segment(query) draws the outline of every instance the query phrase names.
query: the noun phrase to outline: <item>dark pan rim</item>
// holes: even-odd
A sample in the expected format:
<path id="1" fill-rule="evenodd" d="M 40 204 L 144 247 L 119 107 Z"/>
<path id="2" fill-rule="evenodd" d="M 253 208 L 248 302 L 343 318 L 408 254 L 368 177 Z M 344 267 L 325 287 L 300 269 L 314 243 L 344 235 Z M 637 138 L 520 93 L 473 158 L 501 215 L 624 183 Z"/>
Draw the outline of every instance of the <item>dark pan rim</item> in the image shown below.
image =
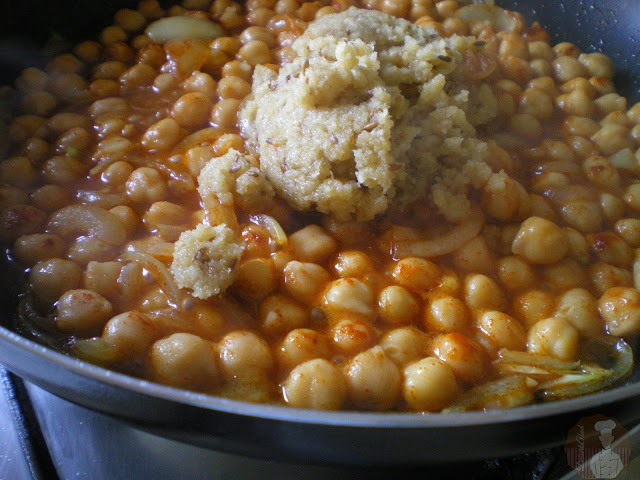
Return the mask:
<path id="1" fill-rule="evenodd" d="M 369 428 L 409 428 L 413 429 L 454 428 L 502 424 L 566 414 L 629 399 L 640 395 L 640 382 L 636 381 L 613 389 L 576 398 L 526 406 L 480 412 L 448 413 L 380 413 L 349 411 L 321 411 L 246 402 L 166 386 L 103 368 L 53 350 L 0 326 L 0 341 L 4 341 L 25 352 L 82 377 L 128 391 L 183 405 L 217 412 L 270 420 L 317 425 Z"/>

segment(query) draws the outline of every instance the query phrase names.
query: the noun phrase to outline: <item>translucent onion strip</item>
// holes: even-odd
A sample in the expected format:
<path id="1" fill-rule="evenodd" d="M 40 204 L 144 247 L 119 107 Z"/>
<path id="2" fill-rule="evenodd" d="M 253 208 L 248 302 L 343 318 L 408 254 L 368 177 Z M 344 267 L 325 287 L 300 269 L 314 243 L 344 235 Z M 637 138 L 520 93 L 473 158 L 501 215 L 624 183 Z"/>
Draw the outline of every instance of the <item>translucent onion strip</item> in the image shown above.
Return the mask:
<path id="1" fill-rule="evenodd" d="M 633 353 L 631 347 L 622 339 L 616 339 L 611 348 L 611 352 L 615 357 L 615 363 L 611 369 L 606 369 L 594 364 L 581 364 L 581 371 L 565 375 L 540 385 L 538 393 L 546 400 L 577 397 L 597 392 L 610 387 L 630 374 L 633 368 Z"/>
<path id="2" fill-rule="evenodd" d="M 463 246 L 479 234 L 484 224 L 484 216 L 481 210 L 477 205 L 473 205 L 471 213 L 467 219 L 461 223 L 456 225 L 452 230 L 442 236 L 431 239 L 403 241 L 397 243 L 393 245 L 393 258 L 398 259 L 410 256 L 422 257 L 426 258 L 444 255 L 452 252 Z"/>
<path id="3" fill-rule="evenodd" d="M 168 268 L 158 260 L 152 256 L 141 252 L 127 252 L 122 255 L 122 260 L 137 262 L 155 278 L 159 286 L 167 296 L 172 305 L 176 307 L 180 306 L 181 300 L 181 295 L 179 289 L 172 276 Z"/>
<path id="4" fill-rule="evenodd" d="M 580 366 L 580 362 L 576 361 L 563 361 L 551 356 L 536 354 L 532 353 L 505 349 L 501 349 L 498 353 L 499 359 L 495 362 L 496 364 L 505 363 L 514 363 L 538 367 L 548 369 L 572 371 L 576 369 Z"/>
<path id="5" fill-rule="evenodd" d="M 100 337 L 95 337 L 93 338 L 76 340 L 72 346 L 71 349 L 74 355 L 82 359 L 95 364 L 104 365 L 112 363 L 118 359 L 118 352 L 116 348 Z"/>
<path id="6" fill-rule="evenodd" d="M 506 377 L 474 387 L 463 394 L 458 400 L 443 411 L 443 413 L 453 413 L 478 410 L 484 410 L 510 408 L 530 404 L 534 398 L 534 392 L 537 382 L 527 377 L 514 375 Z"/>
<path id="7" fill-rule="evenodd" d="M 252 215 L 250 217 L 250 222 L 266 229 L 271 237 L 278 246 L 285 248 L 288 241 L 287 236 L 284 230 L 276 219 L 268 215 L 262 214 Z"/>

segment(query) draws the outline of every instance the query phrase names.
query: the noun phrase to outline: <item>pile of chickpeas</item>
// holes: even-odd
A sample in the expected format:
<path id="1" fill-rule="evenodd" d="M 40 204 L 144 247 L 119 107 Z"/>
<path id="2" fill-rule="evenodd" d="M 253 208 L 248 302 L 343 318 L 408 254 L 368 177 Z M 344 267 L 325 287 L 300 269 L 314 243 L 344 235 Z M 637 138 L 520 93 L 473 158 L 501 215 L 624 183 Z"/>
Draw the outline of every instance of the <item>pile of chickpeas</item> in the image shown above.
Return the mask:
<path id="1" fill-rule="evenodd" d="M 461 6 L 455 0 L 247 0 L 243 5 L 232 0 L 187 0 L 166 10 L 155 0 L 142 0 L 136 9 L 122 9 L 99 35 L 50 60 L 44 68 L 25 68 L 5 98 L 14 98 L 16 115 L 3 127 L 9 152 L 0 164 L 0 236 L 13 260 L 26 271 L 20 330 L 39 338 L 56 337 L 62 350 L 117 370 L 170 385 L 238 399 L 319 409 L 438 411 L 454 403 L 467 389 L 501 377 L 494 363 L 501 349 L 530 352 L 564 361 L 579 360 L 581 339 L 609 335 L 629 337 L 640 332 L 640 300 L 637 253 L 640 242 L 640 103 L 632 107 L 613 89 L 613 61 L 599 53 L 583 53 L 569 42 L 551 46 L 546 31 L 516 15 L 513 31 L 498 31 L 488 22 L 463 20 L 455 15 Z M 176 239 L 205 218 L 196 190 L 198 172 L 211 157 L 246 148 L 238 126 L 238 112 L 251 89 L 252 70 L 261 63 L 275 69 L 291 58 L 291 44 L 314 19 L 352 7 L 376 9 L 435 29 L 440 35 L 475 35 L 483 49 L 483 66 L 499 106 L 499 117 L 478 134 L 489 143 L 491 168 L 509 174 L 470 194 L 486 216 L 482 233 L 453 253 L 437 258 L 391 258 L 394 241 L 421 238 L 453 227 L 423 209 L 400 224 L 388 217 L 369 223 L 338 223 L 314 214 L 296 212 L 280 201 L 267 213 L 287 232 L 286 242 L 275 241 L 272 229 L 248 212 L 237 211 L 244 248 L 234 284 L 223 294 L 206 301 L 172 289 L 167 273 Z M 163 44 L 153 43 L 143 30 L 160 17 L 185 15 L 217 22 L 227 35 L 211 40 L 173 40 Z"/>

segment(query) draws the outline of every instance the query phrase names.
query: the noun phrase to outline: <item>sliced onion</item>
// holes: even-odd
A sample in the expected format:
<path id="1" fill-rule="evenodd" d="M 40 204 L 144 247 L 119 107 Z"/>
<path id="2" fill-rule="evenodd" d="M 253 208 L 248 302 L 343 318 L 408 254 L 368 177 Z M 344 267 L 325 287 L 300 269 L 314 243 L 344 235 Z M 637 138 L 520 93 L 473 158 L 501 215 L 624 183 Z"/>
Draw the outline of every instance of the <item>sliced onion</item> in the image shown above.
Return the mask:
<path id="1" fill-rule="evenodd" d="M 556 378 L 561 375 L 561 373 L 544 369 L 539 367 L 514 363 L 501 363 L 495 364 L 496 370 L 503 375 L 519 375 L 529 377 L 539 382 L 546 381 Z M 568 370 L 564 373 L 570 373 Z"/>
<path id="2" fill-rule="evenodd" d="M 185 39 L 190 39 L 211 40 L 226 35 L 221 26 L 211 21 L 200 18 L 185 16 L 173 16 L 159 19 L 150 24 L 145 30 L 145 34 L 153 41 L 157 43 L 164 43 L 172 40 Z"/>
<path id="3" fill-rule="evenodd" d="M 155 258 L 161 261 L 168 262 L 172 261 L 175 247 L 173 243 L 167 242 L 160 242 L 149 247 L 148 253 Z"/>
<path id="4" fill-rule="evenodd" d="M 579 368 L 581 362 L 575 361 L 563 361 L 551 356 L 536 354 L 532 353 L 505 349 L 501 349 L 498 353 L 499 359 L 494 363 L 498 364 L 503 362 L 508 363 L 516 363 L 524 365 L 529 365 L 542 368 L 555 370 L 570 371 Z"/>
<path id="5" fill-rule="evenodd" d="M 581 371 L 565 375 L 540 385 L 537 393 L 545 400 L 575 397 L 597 392 L 610 387 L 630 374 L 633 368 L 633 352 L 630 346 L 622 339 L 608 339 L 600 341 L 609 347 L 611 354 L 615 356 L 614 365 L 610 370 L 595 364 L 581 364 Z"/>
<path id="6" fill-rule="evenodd" d="M 259 214 L 257 215 L 251 215 L 250 218 L 251 223 L 253 223 L 266 229 L 271 237 L 277 245 L 284 248 L 288 242 L 287 236 L 284 230 L 276 219 L 271 216 L 264 214 Z"/>
<path id="7" fill-rule="evenodd" d="M 514 375 L 506 377 L 474 387 L 460 396 L 458 400 L 443 411 L 443 413 L 453 413 L 477 410 L 484 410 L 510 408 L 530 404 L 534 399 L 534 390 L 537 382 L 527 377 Z"/>
<path id="8" fill-rule="evenodd" d="M 160 287 L 174 307 L 179 307 L 181 302 L 181 295 L 179 289 L 172 276 L 168 268 L 158 260 L 149 254 L 138 252 L 133 252 L 129 251 L 122 254 L 122 259 L 126 261 L 131 261 L 139 263 L 150 275 L 154 277 Z"/>
<path id="9" fill-rule="evenodd" d="M 463 246 L 479 234 L 484 224 L 484 216 L 478 205 L 473 205 L 470 216 L 466 220 L 461 223 L 456 225 L 452 230 L 442 236 L 431 239 L 398 242 L 393 245 L 393 257 L 396 259 L 412 256 L 429 258 L 447 254 L 452 252 Z"/>
<path id="10" fill-rule="evenodd" d="M 95 338 L 83 339 L 79 339 L 75 341 L 71 348 L 73 354 L 82 359 L 95 364 L 103 365 L 112 363 L 118 359 L 118 351 L 116 347 L 108 343 L 100 337 L 93 337 Z"/>

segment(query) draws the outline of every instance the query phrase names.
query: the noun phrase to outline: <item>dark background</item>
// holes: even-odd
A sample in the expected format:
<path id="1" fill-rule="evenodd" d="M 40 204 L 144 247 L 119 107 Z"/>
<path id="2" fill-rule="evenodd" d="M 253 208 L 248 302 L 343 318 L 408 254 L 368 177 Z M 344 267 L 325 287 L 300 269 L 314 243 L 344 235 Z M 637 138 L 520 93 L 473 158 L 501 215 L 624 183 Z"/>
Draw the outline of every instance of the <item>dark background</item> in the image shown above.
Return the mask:
<path id="1" fill-rule="evenodd" d="M 554 43 L 561 41 L 571 41 L 585 51 L 600 51 L 611 56 L 618 66 L 617 85 L 622 94 L 640 101 L 640 0 L 495 0 L 499 5 L 523 12 L 529 20 L 536 19 L 551 33 Z M 136 6 L 137 0 L 0 0 L 0 83 L 10 83 L 23 67 L 42 64 L 40 50 L 56 34 L 69 42 L 95 38 L 100 29 L 111 23 L 113 13 L 124 6 Z"/>

